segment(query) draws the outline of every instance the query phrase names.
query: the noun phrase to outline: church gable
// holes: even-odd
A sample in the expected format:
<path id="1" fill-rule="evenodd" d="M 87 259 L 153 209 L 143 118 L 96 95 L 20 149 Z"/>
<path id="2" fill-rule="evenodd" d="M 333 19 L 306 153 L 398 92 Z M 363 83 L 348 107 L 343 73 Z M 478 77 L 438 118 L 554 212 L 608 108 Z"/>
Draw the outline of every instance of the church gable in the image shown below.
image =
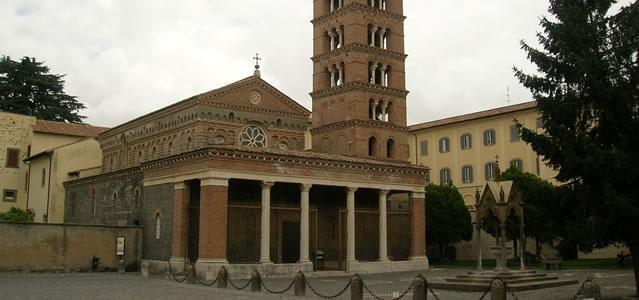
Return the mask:
<path id="1" fill-rule="evenodd" d="M 281 116 L 285 116 L 306 119 L 309 117 L 310 113 L 308 110 L 257 76 L 253 76 L 248 78 L 218 89 L 197 96 L 197 102 L 232 110 L 241 110 L 264 113 Z"/>

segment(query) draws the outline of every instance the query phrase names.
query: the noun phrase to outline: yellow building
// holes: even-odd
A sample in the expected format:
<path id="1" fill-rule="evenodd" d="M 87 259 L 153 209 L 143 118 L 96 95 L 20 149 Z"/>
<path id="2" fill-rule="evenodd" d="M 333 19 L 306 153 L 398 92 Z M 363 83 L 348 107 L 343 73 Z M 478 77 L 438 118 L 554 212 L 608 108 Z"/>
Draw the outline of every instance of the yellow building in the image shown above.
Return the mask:
<path id="1" fill-rule="evenodd" d="M 71 144 L 89 137 L 95 137 L 106 128 L 87 125 L 38 120 L 35 117 L 5 112 L 0 112 L 0 193 L 0 212 L 6 211 L 13 207 L 27 210 L 29 183 L 30 179 L 29 166 L 24 160 L 35 154 L 65 145 Z M 96 153 L 97 157 L 101 157 L 101 153 Z"/>
<path id="2" fill-rule="evenodd" d="M 472 113 L 410 126 L 410 160 L 415 164 L 427 166 L 431 169 L 430 182 L 439 184 L 452 182 L 459 190 L 468 206 L 474 205 L 475 199 L 475 193 L 477 189 L 482 189 L 486 182 L 494 179 L 496 163 L 499 162 L 500 169 L 504 170 L 513 165 L 520 167 L 523 171 L 535 174 L 543 179 L 553 182 L 557 173 L 547 166 L 526 142 L 520 139 L 518 130 L 512 121 L 517 120 L 528 128 L 540 130 L 541 125 L 535 102 L 527 102 L 520 104 L 512 105 L 484 111 Z"/>
<path id="3" fill-rule="evenodd" d="M 86 138 L 79 141 L 40 152 L 24 161 L 28 162 L 31 175 L 29 181 L 28 201 L 27 205 L 34 213 L 34 221 L 45 223 L 64 223 L 65 192 L 63 182 L 85 177 L 100 174 L 102 163 L 102 152 L 99 144 L 95 138 Z"/>

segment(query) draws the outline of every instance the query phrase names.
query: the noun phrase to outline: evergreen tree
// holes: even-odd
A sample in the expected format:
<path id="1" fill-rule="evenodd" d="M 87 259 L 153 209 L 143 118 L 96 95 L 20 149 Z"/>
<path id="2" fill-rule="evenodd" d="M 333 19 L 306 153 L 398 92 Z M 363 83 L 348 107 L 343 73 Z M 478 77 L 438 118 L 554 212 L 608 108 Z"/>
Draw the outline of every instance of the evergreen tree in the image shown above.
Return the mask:
<path id="1" fill-rule="evenodd" d="M 441 186 L 430 184 L 426 189 L 426 229 L 426 240 L 430 243 L 438 245 L 441 250 L 440 259 L 446 258 L 446 248 L 450 245 L 462 241 L 468 241 L 472 239 L 473 230 L 470 213 L 463 200 L 462 196 L 454 186 Z"/>
<path id="2" fill-rule="evenodd" d="M 64 122 L 79 123 L 86 117 L 79 115 L 79 110 L 86 108 L 84 104 L 77 101 L 76 97 L 68 95 L 64 92 L 64 75 L 49 74 L 49 68 L 34 58 L 25 57 L 19 61 L 13 61 L 9 56 L 1 56 L 0 61 L 0 111 L 4 111 L 33 116 L 39 119 Z"/>
<path id="3" fill-rule="evenodd" d="M 639 68 L 638 64 L 639 36 L 639 4 L 635 2 L 622 8 L 615 15 L 609 12 L 615 0 L 551 0 L 549 11 L 554 17 L 541 19 L 542 32 L 537 34 L 543 50 L 536 49 L 522 41 L 522 48 L 537 68 L 539 75 L 527 74 L 515 67 L 515 72 L 520 82 L 532 92 L 543 121 L 545 132 L 539 134 L 522 126 L 522 138 L 558 172 L 557 179 L 570 184 L 574 193 L 578 193 L 578 201 L 571 201 L 571 205 L 562 207 L 567 214 L 577 211 L 584 227 L 574 229 L 589 233 L 590 238 L 579 241 L 580 250 L 606 246 L 618 242 L 628 245 L 634 259 L 635 280 L 639 294 L 639 209 L 639 198 L 636 191 L 639 181 Z"/>

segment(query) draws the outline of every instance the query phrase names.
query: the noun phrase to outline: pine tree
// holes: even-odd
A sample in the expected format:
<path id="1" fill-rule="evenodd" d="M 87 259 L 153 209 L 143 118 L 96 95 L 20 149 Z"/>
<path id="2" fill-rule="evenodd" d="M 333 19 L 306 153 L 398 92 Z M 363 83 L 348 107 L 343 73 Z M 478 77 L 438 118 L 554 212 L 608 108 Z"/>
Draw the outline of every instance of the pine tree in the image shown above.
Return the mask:
<path id="1" fill-rule="evenodd" d="M 545 129 L 542 134 L 522 126 L 522 137 L 547 163 L 558 171 L 557 179 L 571 185 L 579 200 L 562 206 L 567 214 L 578 210 L 585 227 L 578 229 L 589 233 L 590 238 L 579 241 L 580 249 L 591 249 L 619 242 L 628 245 L 634 259 L 635 280 L 639 294 L 639 209 L 639 198 L 636 190 L 639 185 L 639 71 L 638 63 L 639 37 L 639 6 L 636 2 L 621 8 L 615 15 L 609 12 L 615 0 L 551 0 L 549 11 L 553 18 L 544 17 L 541 21 L 542 32 L 537 35 L 543 50 L 539 50 L 522 41 L 522 48 L 537 68 L 538 74 L 527 74 L 515 67 L 515 73 L 521 83 L 531 91 L 538 107 Z"/>
<path id="2" fill-rule="evenodd" d="M 86 108 L 85 104 L 78 102 L 76 97 L 68 95 L 64 92 L 64 75 L 49 74 L 49 68 L 34 58 L 25 57 L 19 61 L 13 61 L 9 56 L 3 56 L 0 60 L 0 111 L 11 112 L 33 116 L 39 119 L 75 123 L 80 123 L 86 117 L 79 115 L 79 110 Z"/>

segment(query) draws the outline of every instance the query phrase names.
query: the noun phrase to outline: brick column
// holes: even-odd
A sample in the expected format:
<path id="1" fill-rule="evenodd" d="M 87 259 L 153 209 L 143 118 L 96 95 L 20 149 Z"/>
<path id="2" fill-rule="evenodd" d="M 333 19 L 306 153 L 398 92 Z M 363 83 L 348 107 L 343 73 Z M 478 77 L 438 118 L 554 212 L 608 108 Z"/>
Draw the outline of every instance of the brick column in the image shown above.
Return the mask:
<path id="1" fill-rule="evenodd" d="M 174 270 L 183 271 L 185 264 L 185 256 L 187 244 L 186 245 L 187 239 L 189 194 L 189 190 L 184 182 L 179 182 L 174 184 L 173 203 L 173 218 L 171 247 L 171 263 Z"/>
<path id="2" fill-rule="evenodd" d="M 426 252 L 425 229 L 425 193 L 421 192 L 413 192 L 410 197 L 411 205 L 411 226 L 412 230 L 411 249 L 409 260 L 423 261 L 422 260 L 427 261 Z"/>
<path id="3" fill-rule="evenodd" d="M 198 264 L 205 263 L 224 264 L 228 263 L 226 255 L 227 243 L 227 226 L 228 204 L 228 179 L 209 178 L 201 179 L 200 206 L 199 233 Z"/>

